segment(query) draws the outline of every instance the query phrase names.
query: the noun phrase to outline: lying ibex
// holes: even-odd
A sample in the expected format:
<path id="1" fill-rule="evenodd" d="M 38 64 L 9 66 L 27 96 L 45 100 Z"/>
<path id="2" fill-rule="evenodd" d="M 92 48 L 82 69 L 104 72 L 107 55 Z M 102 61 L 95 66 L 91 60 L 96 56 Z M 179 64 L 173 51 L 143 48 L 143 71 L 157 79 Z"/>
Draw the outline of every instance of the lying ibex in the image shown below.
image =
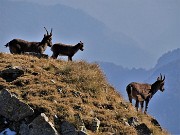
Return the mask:
<path id="1" fill-rule="evenodd" d="M 10 42 L 5 45 L 7 47 L 9 47 L 11 53 L 14 54 L 21 54 L 27 52 L 33 52 L 43 54 L 48 45 L 50 48 L 52 45 L 52 28 L 51 31 L 50 35 L 45 27 L 44 27 L 47 33 L 48 34 L 44 34 L 44 37 L 41 42 L 30 42 L 20 39 L 14 39 L 10 41 Z"/>
<path id="2" fill-rule="evenodd" d="M 76 52 L 80 49 L 81 51 L 85 50 L 83 48 L 83 43 L 80 41 L 79 43 L 73 46 L 74 45 L 68 45 L 60 43 L 54 44 L 51 48 L 51 49 L 53 53 L 51 57 L 55 59 L 57 59 L 58 55 L 61 55 L 68 56 L 68 60 L 71 61 L 72 61 L 72 58 Z"/>
<path id="3" fill-rule="evenodd" d="M 129 99 L 130 103 L 132 103 L 132 99 L 135 99 L 136 101 L 135 106 L 137 111 L 138 111 L 139 103 L 140 101 L 141 107 L 141 111 L 143 108 L 144 100 L 146 104 L 144 113 L 146 113 L 147 112 L 148 104 L 150 100 L 157 91 L 159 90 L 163 92 L 164 91 L 165 75 L 163 79 L 162 80 L 162 76 L 160 73 L 160 77 L 158 77 L 156 82 L 151 85 L 152 84 L 145 84 L 141 83 L 133 82 L 128 85 L 126 89 Z"/>

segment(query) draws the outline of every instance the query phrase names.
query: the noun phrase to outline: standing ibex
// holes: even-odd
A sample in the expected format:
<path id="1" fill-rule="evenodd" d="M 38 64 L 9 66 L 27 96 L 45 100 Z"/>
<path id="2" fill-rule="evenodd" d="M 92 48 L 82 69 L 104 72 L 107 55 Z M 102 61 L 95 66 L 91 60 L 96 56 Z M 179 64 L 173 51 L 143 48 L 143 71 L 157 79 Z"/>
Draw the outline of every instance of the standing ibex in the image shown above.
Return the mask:
<path id="1" fill-rule="evenodd" d="M 71 61 L 72 61 L 72 58 L 76 52 L 80 49 L 81 51 L 85 50 L 83 48 L 83 43 L 80 41 L 79 43 L 73 46 L 74 45 L 68 45 L 60 43 L 54 44 L 51 48 L 52 52 L 53 50 L 52 58 L 56 59 L 58 56 L 59 55 L 61 55 L 68 56 L 68 60 Z"/>
<path id="2" fill-rule="evenodd" d="M 129 98 L 130 103 L 132 103 L 132 99 L 135 99 L 136 101 L 135 106 L 138 112 L 139 103 L 140 101 L 141 107 L 141 111 L 143 108 L 144 100 L 146 104 L 144 113 L 146 113 L 147 112 L 148 104 L 150 100 L 157 91 L 159 90 L 163 92 L 164 91 L 165 75 L 163 79 L 161 74 L 160 73 L 160 77 L 158 77 L 156 82 L 152 84 L 146 84 L 134 82 L 130 83 L 126 88 L 127 93 Z"/>
<path id="3" fill-rule="evenodd" d="M 30 42 L 20 39 L 14 39 L 10 41 L 10 42 L 5 45 L 7 47 L 9 47 L 11 53 L 14 54 L 21 54 L 27 52 L 33 52 L 43 54 L 43 53 L 47 47 L 47 46 L 51 47 L 52 45 L 52 28 L 51 31 L 50 35 L 45 27 L 44 27 L 47 33 L 48 34 L 44 34 L 44 37 L 41 42 Z"/>

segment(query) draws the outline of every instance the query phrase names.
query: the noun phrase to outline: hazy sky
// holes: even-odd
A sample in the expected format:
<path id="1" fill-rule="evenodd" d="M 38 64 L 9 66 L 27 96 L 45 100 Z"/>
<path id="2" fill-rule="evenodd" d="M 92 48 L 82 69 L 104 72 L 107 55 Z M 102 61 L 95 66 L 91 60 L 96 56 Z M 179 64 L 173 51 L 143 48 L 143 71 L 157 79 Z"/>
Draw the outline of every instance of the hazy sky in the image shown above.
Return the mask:
<path id="1" fill-rule="evenodd" d="M 114 32 L 120 32 L 130 37 L 137 42 L 139 47 L 148 52 L 152 57 L 152 61 L 151 66 L 156 63 L 156 61 L 161 55 L 170 50 L 175 49 L 179 47 L 180 39 L 180 0 L 11 0 L 14 1 L 27 1 L 42 4 L 63 4 L 75 8 L 80 9 L 102 22 Z"/>

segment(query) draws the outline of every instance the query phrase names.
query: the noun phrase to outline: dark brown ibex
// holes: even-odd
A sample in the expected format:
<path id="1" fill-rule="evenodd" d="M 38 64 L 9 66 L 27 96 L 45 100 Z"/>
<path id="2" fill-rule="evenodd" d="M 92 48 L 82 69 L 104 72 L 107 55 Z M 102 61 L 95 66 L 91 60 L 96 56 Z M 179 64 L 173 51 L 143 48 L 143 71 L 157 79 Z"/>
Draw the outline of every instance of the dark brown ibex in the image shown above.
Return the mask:
<path id="1" fill-rule="evenodd" d="M 46 28 L 44 27 L 47 33 L 48 34 L 44 34 L 44 36 L 41 42 L 30 42 L 20 39 L 14 39 L 10 41 L 10 42 L 5 45 L 7 47 L 9 47 L 10 52 L 13 54 L 21 54 L 27 52 L 33 52 L 43 54 L 45 50 L 47 47 L 47 46 L 51 47 L 52 45 L 52 28 L 50 34 L 48 32 Z"/>
<path id="2" fill-rule="evenodd" d="M 73 46 L 74 45 L 68 45 L 60 43 L 55 44 L 51 47 L 52 53 L 53 51 L 52 58 L 57 59 L 58 55 L 61 55 L 68 56 L 68 60 L 71 61 L 72 61 L 72 58 L 76 52 L 80 49 L 81 51 L 85 50 L 83 48 L 83 43 L 80 41 L 79 43 Z"/>
<path id="3" fill-rule="evenodd" d="M 141 107 L 141 111 L 143 108 L 144 102 L 145 100 L 146 106 L 145 104 L 145 109 L 144 113 L 146 113 L 147 112 L 148 104 L 150 100 L 157 91 L 159 90 L 163 92 L 165 90 L 164 87 L 165 79 L 165 75 L 163 79 L 161 74 L 160 73 L 160 77 L 157 78 L 157 81 L 152 84 L 146 84 L 134 82 L 130 83 L 126 88 L 126 89 L 130 103 L 132 103 L 132 99 L 135 99 L 136 101 L 135 106 L 137 111 L 138 111 L 139 103 L 140 101 Z"/>

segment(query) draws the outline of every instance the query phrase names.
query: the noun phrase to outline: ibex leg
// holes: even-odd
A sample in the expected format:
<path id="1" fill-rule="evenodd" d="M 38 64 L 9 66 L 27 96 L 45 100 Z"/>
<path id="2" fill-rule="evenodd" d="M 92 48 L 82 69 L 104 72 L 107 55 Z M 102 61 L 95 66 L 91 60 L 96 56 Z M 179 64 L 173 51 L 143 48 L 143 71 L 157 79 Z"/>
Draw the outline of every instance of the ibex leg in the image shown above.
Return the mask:
<path id="1" fill-rule="evenodd" d="M 137 111 L 138 111 L 139 103 L 138 99 L 136 99 L 136 101 L 135 106 Z"/>
<path id="2" fill-rule="evenodd" d="M 141 113 L 143 111 L 144 103 L 144 101 L 142 101 L 140 102 L 141 108 Z"/>
<path id="3" fill-rule="evenodd" d="M 51 57 L 51 58 L 56 59 L 57 59 L 58 55 L 58 53 L 54 53 L 54 51 Z"/>
<path id="4" fill-rule="evenodd" d="M 72 61 L 72 57 L 70 56 L 68 56 L 68 61 Z"/>
<path id="5" fill-rule="evenodd" d="M 144 112 L 146 115 L 147 111 L 149 102 L 149 99 L 147 99 L 146 102 L 145 110 Z"/>
<path id="6" fill-rule="evenodd" d="M 132 89 L 131 85 L 129 85 L 126 87 L 127 95 L 128 93 L 129 102 L 132 103 L 132 94 L 131 96 L 132 92 L 131 94 L 132 90 Z"/>
<path id="7" fill-rule="evenodd" d="M 132 103 L 132 97 L 133 96 L 129 95 L 128 94 L 129 102 Z"/>

